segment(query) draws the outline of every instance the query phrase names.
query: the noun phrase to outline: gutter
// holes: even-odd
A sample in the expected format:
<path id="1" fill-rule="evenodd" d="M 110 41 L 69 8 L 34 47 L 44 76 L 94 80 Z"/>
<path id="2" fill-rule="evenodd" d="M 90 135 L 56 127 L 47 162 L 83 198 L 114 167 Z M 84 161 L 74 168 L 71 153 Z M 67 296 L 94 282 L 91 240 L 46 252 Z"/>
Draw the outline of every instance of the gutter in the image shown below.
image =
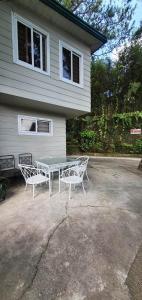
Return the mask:
<path id="1" fill-rule="evenodd" d="M 75 15 L 67 9 L 61 5 L 61 4 L 54 0 L 39 0 L 43 3 L 51 8 L 64 17 L 81 28 L 85 31 L 87 32 L 94 37 L 99 40 L 104 44 L 108 41 L 107 40 L 106 36 L 100 33 L 100 32 L 93 28 L 88 24 L 80 18 Z"/>

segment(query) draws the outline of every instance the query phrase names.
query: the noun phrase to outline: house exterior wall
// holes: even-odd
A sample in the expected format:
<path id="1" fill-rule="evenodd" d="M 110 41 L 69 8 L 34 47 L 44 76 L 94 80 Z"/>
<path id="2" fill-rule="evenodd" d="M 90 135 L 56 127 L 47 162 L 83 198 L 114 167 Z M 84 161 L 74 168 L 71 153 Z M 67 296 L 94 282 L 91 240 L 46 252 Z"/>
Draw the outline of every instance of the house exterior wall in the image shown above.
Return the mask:
<path id="1" fill-rule="evenodd" d="M 0 155 L 4 155 L 13 154 L 16 160 L 16 165 L 18 162 L 18 154 L 28 152 L 32 153 L 33 157 L 33 161 L 42 157 L 55 156 L 61 156 L 61 157 L 66 155 L 66 125 L 65 118 L 53 115 L 46 113 L 41 113 L 31 110 L 27 110 L 20 108 L 12 106 L 7 106 L 1 105 L 0 108 Z M 18 115 L 23 115 L 42 118 L 48 118 L 53 120 L 53 136 L 49 136 L 19 135 L 18 132 Z"/>
<path id="2" fill-rule="evenodd" d="M 12 1 L 7 2 L 3 1 L 0 4 L 0 92 L 41 102 L 48 103 L 62 107 L 72 108 L 80 111 L 89 112 L 91 103 L 90 96 L 90 49 L 82 43 L 78 41 L 72 36 L 55 27 L 55 28 L 44 19 L 39 17 L 27 10 L 21 7 L 16 7 Z M 13 63 L 12 34 L 12 20 L 11 13 L 12 11 L 18 14 L 24 18 L 31 21 L 35 25 L 39 26 L 48 32 L 50 36 L 50 76 L 42 74 L 24 67 L 17 64 Z M 65 42 L 74 47 L 83 53 L 83 88 L 74 86 L 74 85 L 61 81 L 59 74 L 59 42 L 60 40 Z"/>

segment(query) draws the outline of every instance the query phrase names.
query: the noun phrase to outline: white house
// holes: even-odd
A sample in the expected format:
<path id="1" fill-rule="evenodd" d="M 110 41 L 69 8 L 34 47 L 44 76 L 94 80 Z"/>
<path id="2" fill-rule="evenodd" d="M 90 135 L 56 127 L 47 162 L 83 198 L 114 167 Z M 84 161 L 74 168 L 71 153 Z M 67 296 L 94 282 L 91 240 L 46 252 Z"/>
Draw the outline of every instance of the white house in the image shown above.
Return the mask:
<path id="1" fill-rule="evenodd" d="M 31 152 L 34 158 L 49 156 L 62 156 L 66 155 L 66 118 L 77 116 L 90 112 L 91 101 L 90 90 L 90 61 L 91 52 L 95 51 L 103 45 L 106 41 L 106 37 L 93 28 L 53 0 L 17 0 L 3 1 L 0 1 L 0 155 L 11 154 L 18 158 L 18 154 L 24 152 Z"/>

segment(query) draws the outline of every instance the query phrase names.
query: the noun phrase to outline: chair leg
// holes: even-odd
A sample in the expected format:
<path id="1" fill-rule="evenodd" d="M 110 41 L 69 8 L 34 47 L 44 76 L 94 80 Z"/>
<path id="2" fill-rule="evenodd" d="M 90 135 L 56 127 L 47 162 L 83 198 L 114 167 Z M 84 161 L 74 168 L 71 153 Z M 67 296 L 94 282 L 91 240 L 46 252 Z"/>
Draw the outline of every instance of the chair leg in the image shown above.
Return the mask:
<path id="1" fill-rule="evenodd" d="M 49 185 L 50 197 L 52 193 L 52 175 L 50 171 L 49 174 Z"/>
<path id="2" fill-rule="evenodd" d="M 33 183 L 33 198 L 34 200 L 35 192 L 35 185 Z"/>
<path id="3" fill-rule="evenodd" d="M 25 191 L 27 188 L 27 184 L 26 182 Z"/>
<path id="4" fill-rule="evenodd" d="M 86 175 L 88 182 L 89 180 L 88 174 L 86 169 Z"/>
<path id="5" fill-rule="evenodd" d="M 71 183 L 69 186 L 69 201 L 71 198 Z"/>
<path id="6" fill-rule="evenodd" d="M 49 199 L 51 195 L 51 182 L 49 177 Z"/>
<path id="7" fill-rule="evenodd" d="M 86 193 L 83 182 L 82 180 L 82 184 L 83 192 L 84 196 L 86 196 Z"/>
<path id="8" fill-rule="evenodd" d="M 61 187 L 60 174 L 60 169 L 59 171 L 59 194 L 61 191 Z"/>

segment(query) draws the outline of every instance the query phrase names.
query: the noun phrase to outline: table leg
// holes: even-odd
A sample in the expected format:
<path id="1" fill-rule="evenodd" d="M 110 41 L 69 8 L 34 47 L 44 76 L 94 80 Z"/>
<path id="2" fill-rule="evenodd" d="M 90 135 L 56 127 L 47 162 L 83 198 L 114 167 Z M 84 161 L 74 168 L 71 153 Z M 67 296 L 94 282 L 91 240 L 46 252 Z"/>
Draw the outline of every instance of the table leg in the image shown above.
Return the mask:
<path id="1" fill-rule="evenodd" d="M 60 168 L 59 170 L 59 193 L 60 191 Z"/>

